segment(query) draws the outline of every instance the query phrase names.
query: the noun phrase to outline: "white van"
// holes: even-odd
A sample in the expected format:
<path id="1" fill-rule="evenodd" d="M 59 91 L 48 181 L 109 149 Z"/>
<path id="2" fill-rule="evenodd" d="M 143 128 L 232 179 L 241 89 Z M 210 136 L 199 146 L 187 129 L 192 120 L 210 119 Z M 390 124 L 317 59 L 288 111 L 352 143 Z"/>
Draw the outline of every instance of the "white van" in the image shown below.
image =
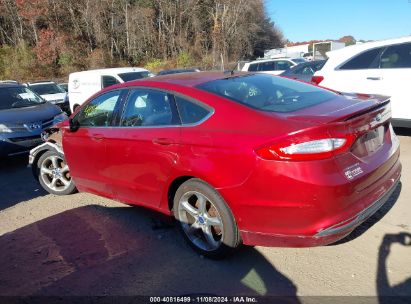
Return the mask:
<path id="1" fill-rule="evenodd" d="M 130 81 L 153 76 L 153 74 L 147 70 L 142 68 L 126 67 L 128 68 L 116 68 L 93 70 L 71 73 L 69 76 L 68 90 L 70 105 L 72 112 L 79 106 L 83 104 L 87 99 L 102 89 L 118 83 L 122 83 Z"/>

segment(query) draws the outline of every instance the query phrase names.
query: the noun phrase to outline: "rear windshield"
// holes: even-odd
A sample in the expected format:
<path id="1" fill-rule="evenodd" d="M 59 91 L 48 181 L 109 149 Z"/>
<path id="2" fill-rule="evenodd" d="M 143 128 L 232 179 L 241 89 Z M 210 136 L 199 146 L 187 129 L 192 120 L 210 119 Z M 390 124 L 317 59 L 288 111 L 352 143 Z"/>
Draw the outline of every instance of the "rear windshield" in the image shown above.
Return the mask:
<path id="1" fill-rule="evenodd" d="M 148 71 L 145 71 L 141 72 L 136 72 L 122 73 L 117 75 L 125 82 L 131 81 L 135 80 L 149 77 L 149 73 Z"/>
<path id="2" fill-rule="evenodd" d="M 65 93 L 65 91 L 60 87 L 56 84 L 51 83 L 49 84 L 42 84 L 30 85 L 30 89 L 39 95 L 57 94 L 61 93 Z"/>
<path id="3" fill-rule="evenodd" d="M 25 87 L 9 87 L 7 88 L 0 88 L 0 110 L 4 110 L 13 108 L 17 108 L 31 106 L 45 102 L 43 99 L 29 89 Z"/>
<path id="4" fill-rule="evenodd" d="M 332 92 L 311 85 L 296 81 L 264 74 L 253 74 L 249 75 L 216 80 L 202 84 L 197 87 L 208 92 L 210 92 L 250 107 L 256 109 L 269 112 L 290 112 L 313 106 L 330 100 L 335 98 L 336 94 Z"/>

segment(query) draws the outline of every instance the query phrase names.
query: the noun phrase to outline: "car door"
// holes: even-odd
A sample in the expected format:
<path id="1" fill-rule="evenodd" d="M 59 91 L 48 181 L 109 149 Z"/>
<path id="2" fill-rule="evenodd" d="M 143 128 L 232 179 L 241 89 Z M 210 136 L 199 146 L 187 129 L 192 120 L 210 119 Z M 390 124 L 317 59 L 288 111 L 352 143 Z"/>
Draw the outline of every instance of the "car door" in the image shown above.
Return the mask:
<path id="1" fill-rule="evenodd" d="M 380 57 L 379 70 L 369 76 L 374 78 L 373 82 L 375 86 L 374 93 L 391 96 L 391 101 L 392 117 L 395 119 L 411 119 L 411 108 L 409 100 L 410 100 L 411 90 L 408 84 L 411 77 L 411 42 L 389 46 L 383 51 Z"/>
<path id="2" fill-rule="evenodd" d="M 110 175 L 115 198 L 121 201 L 132 204 L 138 204 L 155 207 L 159 205 L 170 175 L 179 162 L 179 145 L 181 130 L 179 117 L 173 97 L 166 92 L 157 90 L 141 88 L 131 89 L 120 120 L 119 125 L 107 139 L 107 146 L 109 158 L 108 174 Z"/>
<path id="3" fill-rule="evenodd" d="M 377 48 L 370 49 L 355 55 L 338 66 L 334 70 L 329 73 L 325 73 L 324 79 L 319 85 L 326 87 L 342 92 L 351 93 L 356 93 L 377 94 L 380 79 L 379 58 L 386 47 L 379 47 Z M 319 73 L 321 76 L 321 71 Z"/>
<path id="4" fill-rule="evenodd" d="M 64 130 L 63 141 L 63 147 L 70 172 L 79 190 L 96 193 L 108 197 L 112 197 L 112 192 L 110 184 L 110 177 L 107 173 L 107 160 L 106 137 L 112 127 L 113 119 L 122 99 L 122 90 L 115 90 L 101 94 L 83 106 L 79 112 L 72 118 L 72 123 L 78 126 L 77 131 Z"/>

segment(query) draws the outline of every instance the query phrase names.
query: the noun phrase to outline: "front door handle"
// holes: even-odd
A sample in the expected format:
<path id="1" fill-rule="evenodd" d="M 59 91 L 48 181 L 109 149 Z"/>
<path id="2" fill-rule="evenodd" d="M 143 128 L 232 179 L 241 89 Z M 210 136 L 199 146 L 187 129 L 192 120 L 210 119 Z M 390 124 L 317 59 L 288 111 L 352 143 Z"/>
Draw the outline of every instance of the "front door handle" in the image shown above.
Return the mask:
<path id="1" fill-rule="evenodd" d="M 382 77 L 367 77 L 367 80 L 382 80 Z"/>
<path id="2" fill-rule="evenodd" d="M 155 144 L 162 145 L 170 145 L 174 144 L 174 140 L 173 140 L 169 138 L 156 138 L 151 141 Z"/>

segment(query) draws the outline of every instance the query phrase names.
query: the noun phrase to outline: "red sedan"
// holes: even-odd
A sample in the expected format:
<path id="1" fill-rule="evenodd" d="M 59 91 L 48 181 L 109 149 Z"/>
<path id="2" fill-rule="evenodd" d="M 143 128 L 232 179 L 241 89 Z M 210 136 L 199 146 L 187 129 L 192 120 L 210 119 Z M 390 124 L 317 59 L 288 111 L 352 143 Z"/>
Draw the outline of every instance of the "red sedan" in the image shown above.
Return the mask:
<path id="1" fill-rule="evenodd" d="M 77 190 L 93 193 L 129 204 L 142 205 L 174 216 L 179 223 L 184 236 L 191 246 L 202 254 L 215 258 L 224 256 L 241 244 L 271 246 L 316 246 L 334 242 L 344 237 L 381 207 L 388 199 L 400 179 L 399 142 L 390 124 L 391 112 L 389 99 L 381 96 L 346 96 L 311 85 L 265 74 L 202 72 L 164 76 L 111 86 L 93 96 L 51 135 L 44 144 L 31 151 L 30 159 L 37 177 L 44 188 L 52 194 L 69 194 Z"/>

